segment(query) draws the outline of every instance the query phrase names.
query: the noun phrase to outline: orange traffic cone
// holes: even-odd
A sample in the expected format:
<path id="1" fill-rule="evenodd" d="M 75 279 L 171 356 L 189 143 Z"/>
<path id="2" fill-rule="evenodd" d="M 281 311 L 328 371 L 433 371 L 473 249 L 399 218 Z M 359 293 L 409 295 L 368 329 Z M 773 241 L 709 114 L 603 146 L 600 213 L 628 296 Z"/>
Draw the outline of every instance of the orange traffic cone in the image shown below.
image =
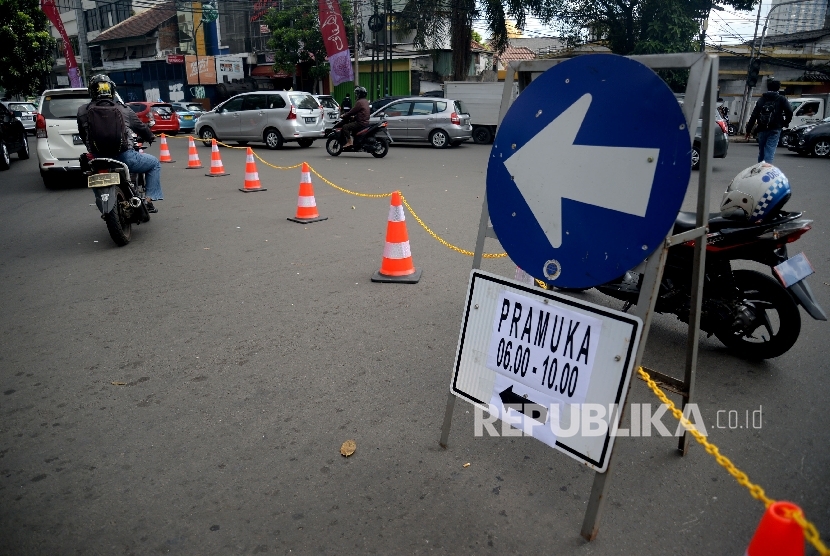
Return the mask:
<path id="1" fill-rule="evenodd" d="M 266 189 L 261 187 L 252 149 L 249 147 L 247 148 L 246 169 L 244 187 L 239 191 L 248 192 L 266 191 Z"/>
<path id="2" fill-rule="evenodd" d="M 400 193 L 396 190 L 392 195 L 389 212 L 385 246 L 380 270 L 371 277 L 372 282 L 383 282 L 416 283 L 420 280 L 421 270 L 416 270 L 413 264 L 405 221 L 405 215 Z"/>
<path id="3" fill-rule="evenodd" d="M 189 138 L 189 147 L 188 164 L 187 169 L 198 169 L 203 168 L 200 162 L 196 148 L 194 140 L 191 135 Z"/>
<path id="4" fill-rule="evenodd" d="M 210 172 L 205 175 L 211 177 L 227 176 L 230 173 L 225 172 L 221 159 L 216 139 L 212 139 L 211 161 Z"/>
<path id="5" fill-rule="evenodd" d="M 803 556 L 805 552 L 805 540 L 804 533 L 801 527 L 790 515 L 794 512 L 802 512 L 798 506 L 789 502 L 774 502 L 767 509 L 759 524 L 746 552 L 746 556 Z"/>
<path id="6" fill-rule="evenodd" d="M 176 162 L 172 159 L 165 134 L 162 133 L 160 143 L 160 151 L 159 162 L 164 163 L 172 163 Z"/>
<path id="7" fill-rule="evenodd" d="M 308 223 L 326 220 L 328 217 L 320 217 L 317 208 L 310 176 L 310 170 L 307 163 L 303 162 L 302 166 L 297 209 L 295 218 L 288 217 L 288 220 L 300 223 Z"/>

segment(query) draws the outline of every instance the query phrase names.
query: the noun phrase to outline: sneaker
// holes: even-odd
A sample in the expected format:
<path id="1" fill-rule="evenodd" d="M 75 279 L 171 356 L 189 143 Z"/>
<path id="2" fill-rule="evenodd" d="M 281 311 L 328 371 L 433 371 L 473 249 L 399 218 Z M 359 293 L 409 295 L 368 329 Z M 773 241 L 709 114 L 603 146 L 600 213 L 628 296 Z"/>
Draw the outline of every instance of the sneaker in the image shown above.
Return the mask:
<path id="1" fill-rule="evenodd" d="M 158 213 L 158 209 L 155 208 L 154 204 L 150 201 L 145 201 L 145 206 L 146 206 L 149 213 L 153 214 Z"/>

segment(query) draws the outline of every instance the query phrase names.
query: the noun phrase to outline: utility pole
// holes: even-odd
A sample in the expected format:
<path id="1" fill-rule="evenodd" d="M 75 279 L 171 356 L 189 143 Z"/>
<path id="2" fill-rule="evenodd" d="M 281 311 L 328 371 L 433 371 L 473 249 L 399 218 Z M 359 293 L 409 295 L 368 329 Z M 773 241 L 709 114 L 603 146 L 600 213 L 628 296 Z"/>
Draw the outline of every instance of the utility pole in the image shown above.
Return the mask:
<path id="1" fill-rule="evenodd" d="M 747 108 L 752 90 L 747 80 L 745 85 L 745 89 L 743 97 L 738 129 L 738 134 L 744 134 L 745 121 L 746 121 Z M 762 6 L 762 2 L 759 1 L 758 9 L 754 34 L 750 50 L 750 65 L 751 65 L 758 33 Z"/>
<path id="2" fill-rule="evenodd" d="M 760 42 L 756 52 L 756 57 L 760 59 L 761 51 L 762 49 L 770 18 L 775 9 L 779 8 L 786 5 L 801 3 L 814 0 L 790 0 L 792 1 L 784 2 L 772 6 L 766 17 L 764 26 L 762 32 Z M 745 125 L 744 120 L 746 116 L 752 92 L 754 88 L 749 86 L 748 82 L 745 89 L 745 98 L 744 105 L 742 108 L 742 114 L 739 131 L 740 134 L 745 134 L 747 130 L 744 129 Z M 760 17 L 760 13 L 761 7 L 759 3 L 758 19 Z M 752 65 L 752 54 L 750 57 L 750 66 Z M 757 22 L 756 24 L 756 37 L 757 35 Z"/>
<path id="3" fill-rule="evenodd" d="M 353 0 L 353 18 L 352 18 L 354 34 L 354 41 L 353 45 L 354 51 L 354 83 L 355 87 L 360 86 L 359 67 L 358 54 L 359 56 L 358 41 L 358 25 L 362 25 L 362 13 L 359 4 L 359 0 Z"/>
<path id="4" fill-rule="evenodd" d="M 81 62 L 81 76 L 82 84 L 86 85 L 88 81 L 87 80 L 85 66 L 87 61 L 89 61 L 89 56 L 86 38 L 86 28 L 82 0 L 76 0 L 75 7 L 78 35 L 78 44 L 80 52 Z"/>

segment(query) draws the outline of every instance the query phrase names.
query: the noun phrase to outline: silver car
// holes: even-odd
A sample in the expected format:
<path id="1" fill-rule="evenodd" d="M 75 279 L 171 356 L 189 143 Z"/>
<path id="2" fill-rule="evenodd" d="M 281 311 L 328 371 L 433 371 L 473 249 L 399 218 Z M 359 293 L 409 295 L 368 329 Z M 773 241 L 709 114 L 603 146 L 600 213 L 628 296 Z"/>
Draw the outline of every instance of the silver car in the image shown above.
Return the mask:
<path id="1" fill-rule="evenodd" d="M 384 118 L 387 123 L 387 130 L 395 142 L 429 142 L 434 148 L 443 148 L 457 145 L 472 138 L 472 127 L 469 114 L 461 100 L 415 97 L 397 100 L 385 106 L 371 115 L 370 123 L 374 123 Z"/>
<path id="2" fill-rule="evenodd" d="M 2 101 L 2 103 L 23 125 L 28 134 L 35 134 L 35 122 L 37 114 L 37 108 L 31 102 L 13 101 Z"/>
<path id="3" fill-rule="evenodd" d="M 324 115 L 323 110 L 311 94 L 297 91 L 261 91 L 237 95 L 218 105 L 212 110 L 201 115 L 196 124 L 196 132 L 205 146 L 210 146 L 213 138 L 224 141 L 234 141 L 242 145 L 252 142 L 264 142 L 269 149 L 280 149 L 285 142 L 296 142 L 302 147 L 310 147 L 316 139 L 324 138 Z"/>

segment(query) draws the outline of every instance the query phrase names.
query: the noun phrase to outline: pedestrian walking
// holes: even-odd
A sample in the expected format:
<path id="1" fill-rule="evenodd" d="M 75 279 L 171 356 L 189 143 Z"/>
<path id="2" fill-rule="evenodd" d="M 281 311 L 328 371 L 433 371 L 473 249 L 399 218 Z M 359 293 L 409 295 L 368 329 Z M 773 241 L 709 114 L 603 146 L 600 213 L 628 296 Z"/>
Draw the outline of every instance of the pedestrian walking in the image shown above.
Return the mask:
<path id="1" fill-rule="evenodd" d="M 784 127 L 788 127 L 793 115 L 789 102 L 784 95 L 780 94 L 780 81 L 772 79 L 767 81 L 767 90 L 757 102 L 747 124 L 746 140 L 748 140 L 755 124 L 759 149 L 758 162 L 764 161 L 769 163 L 773 161 L 781 132 Z"/>

